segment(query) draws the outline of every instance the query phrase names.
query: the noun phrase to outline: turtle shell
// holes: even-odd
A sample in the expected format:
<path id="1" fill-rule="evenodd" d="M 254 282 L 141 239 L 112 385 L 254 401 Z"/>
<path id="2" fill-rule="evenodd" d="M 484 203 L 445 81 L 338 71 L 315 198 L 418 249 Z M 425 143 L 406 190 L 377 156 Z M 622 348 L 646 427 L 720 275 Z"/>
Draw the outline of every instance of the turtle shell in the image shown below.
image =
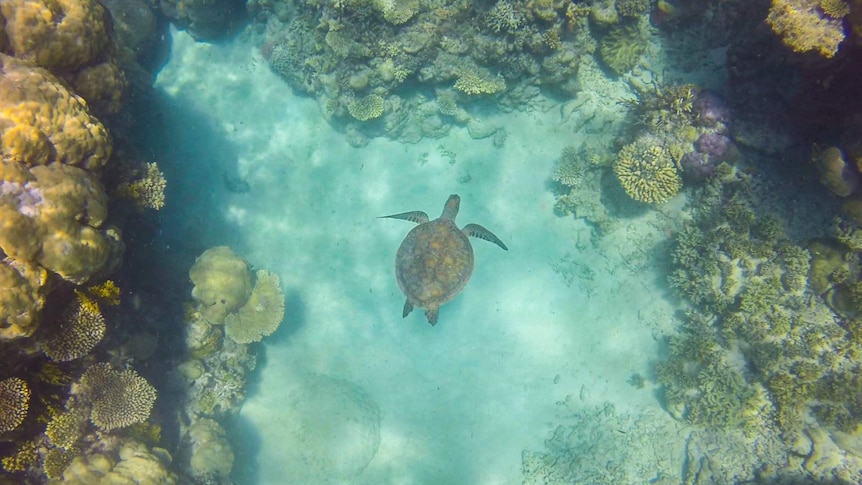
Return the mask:
<path id="1" fill-rule="evenodd" d="M 473 250 L 467 237 L 451 220 L 439 219 L 418 225 L 408 233 L 397 252 L 396 259 L 396 274 L 398 283 L 410 303 L 421 308 L 433 308 L 449 301 L 459 294 L 468 282 L 473 269 Z"/>

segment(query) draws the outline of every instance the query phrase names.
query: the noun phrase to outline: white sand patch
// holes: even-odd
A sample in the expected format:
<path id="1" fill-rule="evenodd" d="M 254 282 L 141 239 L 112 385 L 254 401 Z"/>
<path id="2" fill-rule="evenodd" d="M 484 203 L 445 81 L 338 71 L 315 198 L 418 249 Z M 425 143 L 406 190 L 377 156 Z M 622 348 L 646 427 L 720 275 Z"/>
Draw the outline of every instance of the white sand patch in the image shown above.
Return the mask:
<path id="1" fill-rule="evenodd" d="M 583 223 L 553 215 L 554 199 L 545 184 L 562 147 L 577 142 L 572 120 L 561 122 L 559 110 L 501 116 L 492 121 L 505 125 L 509 135 L 504 148 L 496 149 L 490 139 L 472 141 L 463 129 L 454 129 L 448 138 L 407 145 L 376 139 L 363 149 L 352 148 L 320 118 L 315 102 L 293 95 L 284 83 L 267 69 L 252 47 L 195 44 L 186 34 L 175 35 L 173 61 L 162 71 L 157 85 L 217 122 L 236 154 L 237 170 L 251 190 L 241 195 L 223 193 L 227 201 L 196 210 L 211 211 L 236 251 L 255 265 L 278 273 L 289 296 L 286 322 L 266 344 L 266 366 L 260 370 L 259 393 L 248 398 L 241 417 L 254 425 L 259 447 L 253 462 L 238 463 L 237 467 L 260 467 L 252 475 L 261 483 L 443 484 L 521 484 L 521 450 L 540 450 L 557 423 L 556 404 L 569 396 L 589 407 L 611 400 L 620 412 L 662 411 L 650 387 L 638 390 L 626 382 L 634 372 L 647 376 L 658 347 L 655 318 L 670 318 L 671 309 L 655 288 L 658 277 L 646 268 L 640 275 L 630 267 L 633 239 L 653 216 L 630 221 L 600 249 L 577 246 L 590 237 Z M 458 224 L 479 223 L 494 232 L 510 247 L 508 253 L 485 241 L 473 240 L 477 268 L 463 294 L 440 310 L 439 325 L 430 327 L 419 309 L 402 321 L 403 297 L 394 278 L 394 254 L 412 223 L 377 216 L 421 209 L 436 219 L 449 193 L 460 193 L 462 200 Z M 319 476 L 296 471 L 296 424 L 286 405 L 311 375 L 325 375 L 357 385 L 380 407 L 380 447 L 368 466 L 355 477 Z M 589 275 L 570 284 L 552 267 L 569 256 Z"/>

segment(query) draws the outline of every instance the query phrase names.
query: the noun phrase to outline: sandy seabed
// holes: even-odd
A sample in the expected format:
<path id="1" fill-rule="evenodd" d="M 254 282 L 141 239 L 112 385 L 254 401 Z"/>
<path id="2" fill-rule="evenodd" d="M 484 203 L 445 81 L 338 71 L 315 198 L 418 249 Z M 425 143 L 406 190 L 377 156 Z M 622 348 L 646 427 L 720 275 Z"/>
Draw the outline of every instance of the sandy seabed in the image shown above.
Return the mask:
<path id="1" fill-rule="evenodd" d="M 663 277 L 650 262 L 657 243 L 665 236 L 656 211 L 628 220 L 594 245 L 584 222 L 555 215 L 548 178 L 563 147 L 578 143 L 577 115 L 563 121 L 560 109 L 496 115 L 491 121 L 508 130 L 505 146 L 496 149 L 491 139 L 471 140 L 465 129 L 454 128 L 446 138 L 407 145 L 376 138 L 363 148 L 353 148 L 321 118 L 315 101 L 295 95 L 266 65 L 254 48 L 239 41 L 226 45 L 197 44 L 183 33 L 176 33 L 171 62 L 161 71 L 156 85 L 171 102 L 211 124 L 218 141 L 177 124 L 174 169 L 167 170 L 174 200 L 162 223 L 179 237 L 191 230 L 210 246 L 227 244 L 257 267 L 278 273 L 287 295 L 287 315 L 279 331 L 264 342 L 257 378 L 234 428 L 235 474 L 239 483 L 464 484 L 521 484 L 523 450 L 543 451 L 545 440 L 579 408 L 588 410 L 612 404 L 617 413 L 643 416 L 671 426 L 650 380 L 640 389 L 627 382 L 635 372 L 649 378 L 652 364 L 660 355 L 661 336 L 673 330 L 673 307 L 666 297 Z M 439 325 L 430 327 L 419 310 L 402 320 L 403 297 L 394 278 L 394 254 L 412 223 L 376 217 L 416 209 L 437 218 L 450 192 L 463 198 L 457 224 L 480 223 L 507 243 L 509 252 L 474 238 L 476 265 L 471 281 L 459 297 L 441 308 Z M 249 192 L 228 191 L 223 180 L 233 177 L 247 181 Z M 679 444 L 665 443 L 673 455 Z"/>

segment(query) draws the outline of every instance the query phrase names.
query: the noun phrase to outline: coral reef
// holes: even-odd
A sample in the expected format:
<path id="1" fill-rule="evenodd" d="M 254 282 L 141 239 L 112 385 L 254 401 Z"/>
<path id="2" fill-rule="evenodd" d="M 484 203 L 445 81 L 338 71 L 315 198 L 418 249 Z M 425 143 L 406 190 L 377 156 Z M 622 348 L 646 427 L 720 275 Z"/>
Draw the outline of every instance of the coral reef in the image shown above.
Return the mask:
<path id="1" fill-rule="evenodd" d="M 0 381 L 0 433 L 13 430 L 19 426 L 25 419 L 29 408 L 30 392 L 29 387 L 25 381 L 16 377 L 12 377 Z"/>
<path id="2" fill-rule="evenodd" d="M 226 316 L 240 307 L 247 301 L 252 289 L 252 275 L 247 263 L 226 246 L 210 248 L 198 257 L 189 272 L 189 277 L 194 285 L 192 296 L 202 314 L 211 324 L 222 324 Z"/>
<path id="3" fill-rule="evenodd" d="M 70 485 L 113 484 L 132 484 L 173 485 L 181 483 L 179 479 L 169 468 L 172 460 L 170 455 L 166 450 L 158 448 L 149 448 L 145 444 L 130 440 L 122 445 L 117 451 L 109 453 L 101 452 L 76 456 L 62 472 L 62 483 Z"/>
<path id="4" fill-rule="evenodd" d="M 772 0 L 772 4 L 766 21 L 783 42 L 795 52 L 815 52 L 826 58 L 832 58 L 838 51 L 839 47 L 845 36 L 841 19 L 825 15 L 819 9 L 819 2 L 815 0 Z"/>
<path id="5" fill-rule="evenodd" d="M 237 343 L 246 344 L 261 341 L 263 337 L 270 335 L 277 329 L 284 317 L 284 295 L 281 290 L 278 276 L 265 270 L 258 270 L 256 274 L 256 280 L 255 285 L 246 303 L 235 313 L 229 314 L 225 319 L 225 335 Z"/>
<path id="6" fill-rule="evenodd" d="M 156 390 L 142 377 L 133 370 L 116 371 L 109 363 L 96 363 L 87 368 L 80 380 L 80 387 L 79 391 L 91 405 L 91 411 L 90 418 L 96 426 L 106 431 L 127 426 L 145 421 L 148 417 L 157 396 Z"/>
<path id="7" fill-rule="evenodd" d="M 653 204 L 660 204 L 666 202 L 682 188 L 682 180 L 676 168 L 668 148 L 659 140 L 647 135 L 639 138 L 634 142 L 622 148 L 619 153 L 617 161 L 614 166 L 614 171 L 623 188 L 629 196 L 638 201 Z"/>
<path id="8" fill-rule="evenodd" d="M 106 329 L 106 323 L 97 303 L 78 291 L 75 299 L 63 313 L 49 337 L 44 342 L 44 353 L 54 361 L 69 361 L 80 358 L 90 353 L 95 346 L 103 339 Z"/>

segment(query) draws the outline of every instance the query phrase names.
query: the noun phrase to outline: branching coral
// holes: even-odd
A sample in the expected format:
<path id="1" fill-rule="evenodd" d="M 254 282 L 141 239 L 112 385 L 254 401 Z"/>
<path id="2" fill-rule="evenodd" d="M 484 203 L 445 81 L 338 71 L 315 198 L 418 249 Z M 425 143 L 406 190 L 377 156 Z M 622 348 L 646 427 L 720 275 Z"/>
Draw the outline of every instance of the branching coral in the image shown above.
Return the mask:
<path id="1" fill-rule="evenodd" d="M 194 285 L 192 296 L 198 305 L 198 309 L 209 322 L 215 324 L 223 323 L 225 316 L 245 304 L 252 290 L 252 276 L 247 263 L 233 252 L 229 247 L 222 246 L 209 249 L 199 256 L 190 270 L 189 275 Z"/>
<path id="2" fill-rule="evenodd" d="M 284 317 L 284 296 L 279 285 L 279 279 L 277 275 L 264 270 L 259 270 L 256 274 L 256 281 L 255 286 L 246 304 L 235 313 L 228 315 L 225 319 L 225 334 L 237 343 L 244 344 L 260 341 L 263 337 L 271 334 L 278 328 Z"/>
<path id="3" fill-rule="evenodd" d="M 90 420 L 98 427 L 106 431 L 127 426 L 145 421 L 148 417 L 157 396 L 156 390 L 142 377 L 133 370 L 117 371 L 109 363 L 98 363 L 90 366 L 81 378 L 80 383 L 84 395 L 91 404 Z"/>
<path id="4" fill-rule="evenodd" d="M 29 387 L 25 381 L 16 377 L 11 377 L 0 382 L 0 433 L 13 430 L 21 424 L 27 415 L 29 407 L 30 391 Z"/>
<path id="5" fill-rule="evenodd" d="M 86 407 L 74 407 L 73 409 L 58 414 L 49 421 L 46 427 L 45 434 L 53 446 L 65 450 L 72 450 L 75 445 L 83 435 L 88 416 Z"/>
<path id="6" fill-rule="evenodd" d="M 488 94 L 493 94 L 505 90 L 506 86 L 504 79 L 499 76 L 492 76 L 487 70 L 476 68 L 474 69 L 465 69 L 461 70 L 459 76 L 454 85 L 455 89 L 469 95 Z"/>
<path id="7" fill-rule="evenodd" d="M 643 202 L 653 204 L 660 204 L 667 201 L 677 193 L 682 187 L 682 181 L 668 150 L 657 140 L 650 136 L 644 136 L 620 150 L 614 170 L 622 186 L 628 195 L 634 199 Z"/>
<path id="8" fill-rule="evenodd" d="M 372 94 L 347 104 L 348 111 L 352 117 L 360 121 L 367 121 L 378 118 L 384 113 L 384 100 L 380 95 Z"/>
<path id="9" fill-rule="evenodd" d="M 76 298 L 63 313 L 58 324 L 44 344 L 44 352 L 51 359 L 57 361 L 70 361 L 87 355 L 103 339 L 106 329 L 106 323 L 98 304 L 79 291 Z"/>
<path id="10" fill-rule="evenodd" d="M 818 9 L 818 2 L 814 0 L 772 0 L 772 4 L 766 20 L 774 32 L 779 36 L 786 45 L 796 52 L 809 52 L 814 51 L 826 58 L 831 58 L 837 53 L 840 44 L 844 39 L 844 32 L 841 20 L 823 15 Z"/>
<path id="11" fill-rule="evenodd" d="M 155 162 L 148 163 L 145 175 L 141 178 L 134 181 L 121 184 L 117 190 L 118 196 L 130 199 L 139 207 L 144 208 L 151 208 L 157 210 L 163 208 L 165 203 L 165 192 L 167 181 Z"/>

